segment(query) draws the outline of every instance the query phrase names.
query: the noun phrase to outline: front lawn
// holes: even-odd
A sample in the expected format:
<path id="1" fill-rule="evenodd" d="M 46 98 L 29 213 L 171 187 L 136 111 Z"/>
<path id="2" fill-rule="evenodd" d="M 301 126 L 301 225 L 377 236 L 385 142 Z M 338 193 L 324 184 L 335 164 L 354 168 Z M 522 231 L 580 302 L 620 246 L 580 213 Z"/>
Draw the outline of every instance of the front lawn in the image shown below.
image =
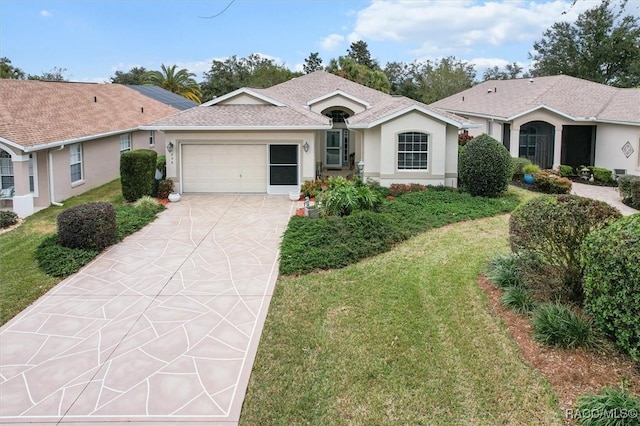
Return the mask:
<path id="1" fill-rule="evenodd" d="M 146 223 L 141 222 L 139 215 L 126 214 L 134 208 L 130 206 L 122 206 L 123 200 L 119 179 L 65 201 L 62 207 L 52 206 L 26 218 L 22 224 L 15 229 L 0 234 L 0 325 L 5 323 L 58 283 L 60 279 L 47 275 L 39 268 L 34 256 L 36 249 L 46 236 L 56 232 L 56 219 L 61 212 L 70 207 L 90 202 L 104 201 L 112 203 L 119 207 L 118 218 L 119 238 L 138 229 Z"/>
<path id="2" fill-rule="evenodd" d="M 495 253 L 507 251 L 507 216 L 463 222 L 424 232 L 388 252 L 339 270 L 279 279 L 270 307 L 241 416 L 241 424 L 559 424 L 562 420 L 550 385 L 520 358 L 518 348 L 501 321 L 492 314 L 485 294 L 476 283 L 478 275 Z"/>

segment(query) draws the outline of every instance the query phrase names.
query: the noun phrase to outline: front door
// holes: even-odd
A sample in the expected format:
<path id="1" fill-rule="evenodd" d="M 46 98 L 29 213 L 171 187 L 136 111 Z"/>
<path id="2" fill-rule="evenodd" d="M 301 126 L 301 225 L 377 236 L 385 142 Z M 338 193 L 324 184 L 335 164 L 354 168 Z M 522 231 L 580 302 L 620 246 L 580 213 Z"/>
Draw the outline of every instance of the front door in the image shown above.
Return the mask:
<path id="1" fill-rule="evenodd" d="M 341 138 L 342 130 L 328 130 L 326 133 L 326 139 L 325 148 L 326 146 L 325 163 L 327 168 L 341 168 L 342 164 L 342 144 Z"/>

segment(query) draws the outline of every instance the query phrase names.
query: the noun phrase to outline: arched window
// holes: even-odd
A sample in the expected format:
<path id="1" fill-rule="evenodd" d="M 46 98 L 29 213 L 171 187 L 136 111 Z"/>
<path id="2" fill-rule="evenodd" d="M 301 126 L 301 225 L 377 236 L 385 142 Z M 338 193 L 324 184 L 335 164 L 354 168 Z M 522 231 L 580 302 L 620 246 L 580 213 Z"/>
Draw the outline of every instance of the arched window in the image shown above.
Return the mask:
<path id="1" fill-rule="evenodd" d="M 397 166 L 398 170 L 428 170 L 428 164 L 429 134 L 418 132 L 406 132 L 398 134 L 397 147 Z"/>
<path id="2" fill-rule="evenodd" d="M 325 113 L 325 116 L 327 116 L 331 118 L 334 124 L 335 123 L 344 123 L 345 121 L 350 115 L 348 112 L 341 110 L 337 109 L 333 109 Z"/>

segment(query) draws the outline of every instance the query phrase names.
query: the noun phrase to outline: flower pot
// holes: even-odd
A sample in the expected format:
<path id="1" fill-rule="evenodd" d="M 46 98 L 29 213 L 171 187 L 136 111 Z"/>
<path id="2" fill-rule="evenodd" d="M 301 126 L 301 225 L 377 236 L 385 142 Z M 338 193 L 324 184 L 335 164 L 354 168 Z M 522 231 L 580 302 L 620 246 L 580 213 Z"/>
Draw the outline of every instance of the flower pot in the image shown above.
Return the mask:
<path id="1" fill-rule="evenodd" d="M 291 191 L 289 194 L 289 199 L 292 201 L 296 201 L 300 200 L 301 194 L 299 191 Z"/>
<path id="2" fill-rule="evenodd" d="M 523 181 L 527 184 L 533 184 L 534 182 L 534 178 L 532 174 L 524 174 Z"/>
<path id="3" fill-rule="evenodd" d="M 179 193 L 175 192 L 173 192 L 168 195 L 168 199 L 172 202 L 177 202 L 179 201 L 181 197 Z"/>
<path id="4" fill-rule="evenodd" d="M 307 216 L 312 219 L 318 219 L 320 215 L 319 211 L 317 208 L 313 207 L 309 208 L 307 208 Z"/>

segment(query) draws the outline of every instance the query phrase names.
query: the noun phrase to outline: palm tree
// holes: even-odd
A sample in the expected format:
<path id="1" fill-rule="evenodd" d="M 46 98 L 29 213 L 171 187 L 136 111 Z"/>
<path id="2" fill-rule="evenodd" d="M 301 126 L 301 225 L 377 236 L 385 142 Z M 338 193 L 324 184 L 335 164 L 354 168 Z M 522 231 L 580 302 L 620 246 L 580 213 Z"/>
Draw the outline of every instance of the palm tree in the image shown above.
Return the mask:
<path id="1" fill-rule="evenodd" d="M 151 71 L 147 73 L 144 80 L 144 84 L 155 85 L 180 95 L 195 102 L 200 103 L 202 94 L 200 86 L 193 78 L 195 74 L 190 72 L 186 69 L 181 69 L 177 70 L 177 65 L 166 67 L 163 63 L 161 66 L 162 71 Z"/>

